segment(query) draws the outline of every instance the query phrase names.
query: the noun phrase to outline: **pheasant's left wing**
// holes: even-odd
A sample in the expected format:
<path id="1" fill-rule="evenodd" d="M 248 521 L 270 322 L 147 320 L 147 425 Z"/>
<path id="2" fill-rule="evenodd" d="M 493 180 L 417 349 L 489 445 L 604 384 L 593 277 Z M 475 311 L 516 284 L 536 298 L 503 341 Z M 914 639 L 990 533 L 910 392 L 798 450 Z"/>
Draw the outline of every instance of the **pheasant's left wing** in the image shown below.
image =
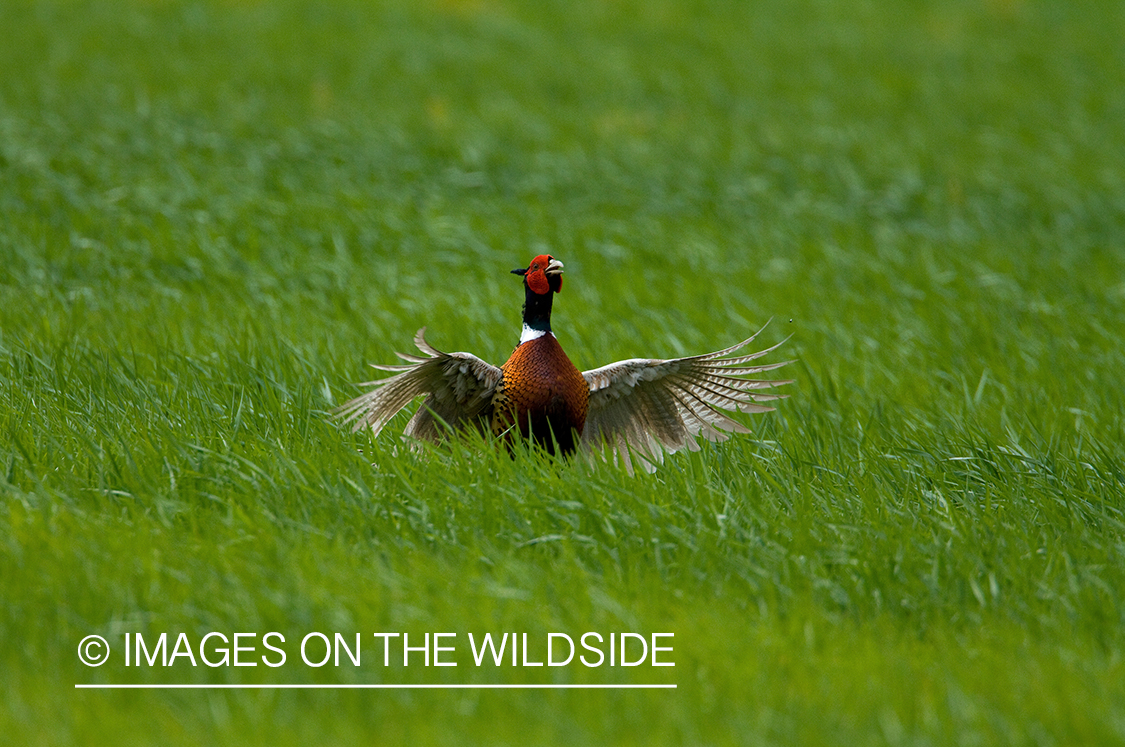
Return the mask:
<path id="1" fill-rule="evenodd" d="M 353 431 L 370 426 L 375 436 L 395 414 L 418 396 L 427 396 L 404 430 L 406 436 L 437 442 L 445 434 L 442 424 L 455 428 L 470 424 L 479 426 L 488 413 L 498 383 L 502 377 L 501 369 L 471 354 L 462 352 L 446 353 L 436 350 L 425 341 L 423 327 L 414 338 L 415 344 L 426 357 L 395 353 L 407 363 L 400 365 L 371 365 L 380 370 L 395 372 L 393 376 L 362 384 L 374 388 L 335 410 L 336 416 L 347 422 L 354 422 Z"/>
<path id="2" fill-rule="evenodd" d="M 757 337 L 760 331 L 755 335 L 729 348 L 703 355 L 668 360 L 648 359 L 625 360 L 582 373 L 590 388 L 589 409 L 582 437 L 583 445 L 595 451 L 607 447 L 612 454 L 621 458 L 631 475 L 633 470 L 629 452 L 633 449 L 646 471 L 654 471 L 656 462 L 663 462 L 663 451 L 674 452 L 686 446 L 690 450 L 698 450 L 697 435 L 712 441 L 726 440 L 731 432 L 747 433 L 749 429 L 724 414 L 722 410 L 755 413 L 770 411 L 774 408 L 756 403 L 782 398 L 788 395 L 757 392 L 793 382 L 786 380 L 761 380 L 741 378 L 781 367 L 792 361 L 752 366 L 743 365 L 773 351 L 784 342 L 754 353 L 739 355 L 734 354 Z"/>

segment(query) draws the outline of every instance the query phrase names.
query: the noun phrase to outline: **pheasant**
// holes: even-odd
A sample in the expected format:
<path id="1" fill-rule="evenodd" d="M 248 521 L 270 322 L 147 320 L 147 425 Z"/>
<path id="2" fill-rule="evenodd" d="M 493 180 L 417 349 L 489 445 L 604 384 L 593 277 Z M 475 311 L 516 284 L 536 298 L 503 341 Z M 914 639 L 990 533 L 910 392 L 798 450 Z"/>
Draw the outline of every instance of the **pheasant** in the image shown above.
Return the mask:
<path id="1" fill-rule="evenodd" d="M 550 255 L 538 255 L 524 268 L 511 271 L 523 277 L 525 299 L 521 340 L 506 363 L 499 368 L 465 352 L 442 353 L 425 342 L 425 326 L 413 338 L 423 356 L 396 353 L 405 364 L 372 366 L 395 375 L 361 385 L 374 388 L 337 409 L 337 417 L 354 424 L 353 432 L 369 426 L 376 436 L 394 415 L 421 394 L 426 397 L 405 428 L 405 436 L 438 442 L 450 432 L 470 427 L 510 439 L 516 432 L 554 454 L 570 455 L 578 451 L 606 450 L 633 475 L 632 450 L 644 470 L 652 472 L 666 452 L 700 449 L 695 437 L 722 442 L 732 433 L 749 433 L 749 429 L 721 410 L 760 413 L 775 409 L 758 403 L 787 396 L 766 391 L 792 381 L 747 379 L 743 377 L 779 368 L 791 361 L 760 365 L 744 365 L 777 349 L 783 342 L 755 353 L 736 355 L 762 331 L 730 347 L 709 354 L 673 359 L 629 359 L 580 373 L 563 350 L 551 329 L 552 298 L 561 291 L 564 264 Z"/>

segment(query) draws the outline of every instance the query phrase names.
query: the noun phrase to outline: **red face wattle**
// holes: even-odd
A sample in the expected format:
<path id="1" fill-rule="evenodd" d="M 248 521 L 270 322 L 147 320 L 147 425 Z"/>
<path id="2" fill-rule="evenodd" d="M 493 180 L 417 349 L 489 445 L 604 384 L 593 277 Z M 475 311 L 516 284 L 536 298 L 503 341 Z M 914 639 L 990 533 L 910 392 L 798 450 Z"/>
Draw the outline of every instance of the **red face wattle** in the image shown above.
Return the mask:
<path id="1" fill-rule="evenodd" d="M 533 259 L 525 276 L 528 286 L 536 293 L 542 295 L 550 292 L 550 285 L 546 275 L 545 271 L 551 259 L 550 255 L 540 255 Z"/>

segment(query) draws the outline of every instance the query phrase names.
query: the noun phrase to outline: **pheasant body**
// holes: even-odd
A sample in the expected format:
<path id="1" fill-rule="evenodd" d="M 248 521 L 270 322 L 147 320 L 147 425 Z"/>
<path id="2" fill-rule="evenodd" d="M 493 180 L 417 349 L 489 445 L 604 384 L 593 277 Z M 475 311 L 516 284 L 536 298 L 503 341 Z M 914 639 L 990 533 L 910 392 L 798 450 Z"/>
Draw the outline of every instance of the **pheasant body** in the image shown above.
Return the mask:
<path id="1" fill-rule="evenodd" d="M 548 333 L 520 344 L 501 368 L 502 376 L 493 404 L 492 431 L 498 435 L 517 425 L 520 436 L 532 439 L 554 455 L 556 446 L 561 453 L 568 454 L 575 450 L 586 420 L 590 388 L 582 375 L 569 359 L 553 334 Z"/>
<path id="2" fill-rule="evenodd" d="M 721 412 L 763 413 L 774 408 L 758 403 L 786 396 L 765 391 L 792 381 L 751 379 L 744 377 L 784 366 L 789 362 L 745 365 L 777 348 L 781 343 L 754 353 L 738 354 L 757 334 L 725 350 L 678 359 L 629 359 L 581 373 L 573 364 L 550 329 L 553 296 L 561 291 L 563 264 L 549 255 L 535 256 L 528 268 L 511 271 L 524 277 L 525 296 L 522 339 L 506 363 L 498 368 L 466 352 L 442 353 L 425 342 L 422 328 L 414 339 L 423 356 L 398 354 L 406 364 L 373 366 L 395 375 L 364 384 L 373 388 L 339 408 L 336 414 L 360 427 L 369 426 L 376 435 L 392 416 L 420 395 L 426 397 L 406 428 L 405 435 L 434 442 L 446 437 L 451 429 L 476 428 L 509 439 L 517 435 L 541 446 L 550 453 L 607 452 L 633 473 L 631 452 L 645 470 L 653 471 L 666 451 L 698 450 L 697 437 L 720 442 L 734 432 L 750 432 L 746 426 Z"/>

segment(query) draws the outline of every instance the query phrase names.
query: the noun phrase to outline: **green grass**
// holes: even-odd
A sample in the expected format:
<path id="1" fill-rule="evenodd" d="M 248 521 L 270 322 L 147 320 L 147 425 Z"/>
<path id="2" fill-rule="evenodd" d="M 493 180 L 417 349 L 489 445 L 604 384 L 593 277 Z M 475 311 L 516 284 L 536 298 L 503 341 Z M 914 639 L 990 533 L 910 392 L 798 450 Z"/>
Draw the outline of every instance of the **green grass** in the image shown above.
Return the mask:
<path id="1" fill-rule="evenodd" d="M 669 2 L 99 3 L 10 1 L 0 4 L 0 486 L 0 734 L 19 744 L 336 744 L 356 741 L 479 744 L 1125 744 L 1125 731 L 1125 6 L 1112 2 Z M 581 369 L 624 358 L 713 351 L 774 318 L 762 340 L 784 339 L 794 385 L 776 413 L 750 419 L 755 434 L 670 458 L 655 475 L 628 476 L 470 443 L 419 452 L 401 448 L 402 415 L 376 440 L 340 429 L 326 414 L 426 324 L 432 344 L 502 363 L 517 338 L 521 289 L 508 271 L 545 249 L 567 263 L 554 321 L 561 341 Z M 675 632 L 674 669 L 504 669 L 383 667 L 368 645 L 373 632 L 465 632 Z M 290 660 L 283 669 L 123 668 L 121 636 L 284 631 Z M 75 691 L 76 682 L 676 682 L 676 691 Z M 364 666 L 312 669 L 296 663 L 295 640 L 311 630 L 365 634 Z M 92 632 L 109 637 L 115 658 L 97 670 L 77 662 L 77 642 Z"/>

